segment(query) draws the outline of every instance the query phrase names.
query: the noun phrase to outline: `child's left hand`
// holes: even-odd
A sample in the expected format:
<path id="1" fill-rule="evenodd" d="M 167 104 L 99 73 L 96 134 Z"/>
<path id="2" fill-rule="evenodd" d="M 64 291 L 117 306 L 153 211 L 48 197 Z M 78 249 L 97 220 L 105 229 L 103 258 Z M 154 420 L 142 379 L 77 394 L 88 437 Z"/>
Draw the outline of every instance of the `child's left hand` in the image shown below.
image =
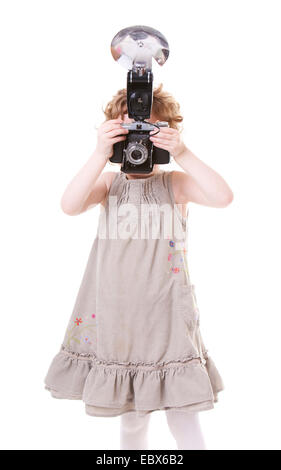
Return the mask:
<path id="1" fill-rule="evenodd" d="M 175 159 L 187 148 L 181 139 L 180 133 L 177 129 L 166 127 L 161 127 L 160 132 L 156 135 L 150 138 L 151 142 L 157 147 L 161 148 L 168 151 Z M 156 129 L 152 131 L 151 130 L 150 134 L 156 133 Z"/>

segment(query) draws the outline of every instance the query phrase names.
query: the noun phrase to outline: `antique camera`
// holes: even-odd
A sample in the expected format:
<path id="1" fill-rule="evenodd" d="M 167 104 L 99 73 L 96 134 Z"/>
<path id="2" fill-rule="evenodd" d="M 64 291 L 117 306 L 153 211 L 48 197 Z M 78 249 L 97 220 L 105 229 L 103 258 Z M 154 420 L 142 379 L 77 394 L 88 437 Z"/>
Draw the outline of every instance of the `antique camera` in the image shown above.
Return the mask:
<path id="1" fill-rule="evenodd" d="M 115 60 L 128 69 L 127 78 L 127 101 L 128 117 L 135 121 L 131 123 L 123 123 L 122 127 L 128 129 L 128 133 L 125 140 L 116 143 L 113 147 L 113 154 L 109 161 L 122 164 L 121 169 L 124 173 L 148 173 L 152 172 L 154 164 L 166 164 L 170 162 L 170 155 L 168 151 L 154 146 L 150 139 L 150 131 L 154 130 L 156 131 L 154 135 L 158 133 L 161 127 L 168 127 L 168 123 L 164 122 L 150 123 L 145 120 L 150 118 L 153 99 L 153 87 L 152 56 L 156 60 L 159 65 L 163 65 L 167 59 L 169 54 L 169 47 L 166 39 L 160 32 L 152 28 L 144 26 L 134 26 L 121 30 L 113 39 L 111 45 L 111 51 Z"/>

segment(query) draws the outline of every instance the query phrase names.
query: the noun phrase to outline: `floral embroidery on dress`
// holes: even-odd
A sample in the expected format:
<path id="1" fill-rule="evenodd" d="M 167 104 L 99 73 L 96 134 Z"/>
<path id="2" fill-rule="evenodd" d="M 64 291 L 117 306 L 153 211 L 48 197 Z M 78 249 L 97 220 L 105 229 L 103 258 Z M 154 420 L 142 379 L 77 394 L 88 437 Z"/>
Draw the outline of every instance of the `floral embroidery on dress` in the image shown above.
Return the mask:
<path id="1" fill-rule="evenodd" d="M 89 345 L 92 344 L 90 337 L 87 333 L 87 331 L 91 330 L 96 327 L 96 323 L 90 323 L 83 320 L 82 317 L 77 317 L 74 321 L 75 325 L 69 328 L 66 334 L 66 346 L 69 346 L 72 341 L 76 342 L 78 344 L 82 343 L 81 342 L 81 338 L 84 343 Z M 90 316 L 94 319 L 97 315 L 93 314 Z M 86 317 L 86 319 L 89 318 L 89 317 Z M 83 322 L 83 326 L 81 326 L 82 324 Z"/>
<path id="2" fill-rule="evenodd" d="M 167 260 L 168 261 L 167 272 L 177 274 L 181 271 L 183 271 L 189 274 L 186 257 L 185 256 L 187 252 L 186 247 L 185 249 L 184 243 L 179 243 L 175 244 L 174 240 L 169 239 L 169 246 L 173 248 L 179 247 L 178 249 L 174 249 L 172 252 L 168 253 Z"/>

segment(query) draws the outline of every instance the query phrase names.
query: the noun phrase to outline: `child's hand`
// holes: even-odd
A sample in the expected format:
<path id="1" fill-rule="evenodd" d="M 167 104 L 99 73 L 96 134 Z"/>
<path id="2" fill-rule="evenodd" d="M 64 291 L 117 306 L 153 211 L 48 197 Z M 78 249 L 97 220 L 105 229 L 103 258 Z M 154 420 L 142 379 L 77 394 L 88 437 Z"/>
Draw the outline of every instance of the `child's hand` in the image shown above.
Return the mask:
<path id="1" fill-rule="evenodd" d="M 117 142 L 124 141 L 129 130 L 121 128 L 122 118 L 117 118 L 119 119 L 108 120 L 102 123 L 98 130 L 96 150 L 100 154 L 107 160 L 112 156 L 113 152 L 113 145 Z"/>
<path id="2" fill-rule="evenodd" d="M 186 148 L 185 144 L 182 142 L 180 134 L 177 129 L 165 127 L 161 127 L 160 132 L 156 135 L 149 138 L 155 146 L 168 151 L 175 158 L 181 154 Z M 156 133 L 156 129 L 152 131 L 151 130 L 150 134 Z"/>

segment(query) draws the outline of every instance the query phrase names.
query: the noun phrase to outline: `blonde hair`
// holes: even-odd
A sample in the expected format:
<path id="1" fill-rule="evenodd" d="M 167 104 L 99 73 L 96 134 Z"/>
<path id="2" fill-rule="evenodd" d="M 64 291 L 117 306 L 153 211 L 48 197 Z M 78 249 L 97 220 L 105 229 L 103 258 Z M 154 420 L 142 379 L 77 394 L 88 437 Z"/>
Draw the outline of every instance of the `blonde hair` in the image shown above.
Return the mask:
<path id="1" fill-rule="evenodd" d="M 152 113 L 161 121 L 166 121 L 169 123 L 169 127 L 179 130 L 180 132 L 184 129 L 180 129 L 179 123 L 183 122 L 183 118 L 180 112 L 180 105 L 169 92 L 163 91 L 163 84 L 161 83 L 157 88 L 153 90 L 153 94 Z M 127 106 L 127 91 L 125 88 L 119 90 L 107 104 L 105 109 L 101 109 L 105 115 L 106 120 L 116 119 L 120 114 L 123 120 L 124 117 L 124 110 Z"/>

